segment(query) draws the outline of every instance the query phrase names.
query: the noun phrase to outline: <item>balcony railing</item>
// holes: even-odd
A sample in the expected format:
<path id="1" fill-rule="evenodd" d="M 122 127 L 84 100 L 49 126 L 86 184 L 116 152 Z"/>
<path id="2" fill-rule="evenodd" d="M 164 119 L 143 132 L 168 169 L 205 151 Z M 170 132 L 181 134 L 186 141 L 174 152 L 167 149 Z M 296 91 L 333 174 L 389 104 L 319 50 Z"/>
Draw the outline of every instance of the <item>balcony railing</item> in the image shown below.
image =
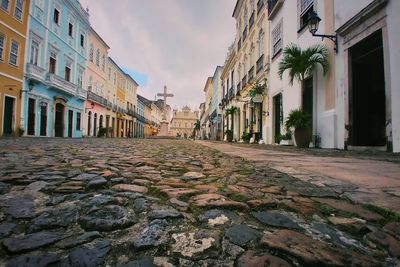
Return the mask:
<path id="1" fill-rule="evenodd" d="M 240 42 L 242 42 L 241 38 L 240 38 L 237 45 L 237 52 L 238 50 L 238 53 L 241 48 L 242 43 Z"/>
<path id="2" fill-rule="evenodd" d="M 242 89 L 246 87 L 245 86 L 247 85 L 247 75 L 245 75 L 242 79 Z"/>
<path id="3" fill-rule="evenodd" d="M 33 64 L 28 63 L 27 66 L 27 70 L 26 75 L 28 79 L 31 79 L 40 82 L 44 82 L 46 70 L 40 67 Z"/>
<path id="4" fill-rule="evenodd" d="M 229 90 L 229 98 L 231 99 L 235 96 L 234 91 L 234 87 L 233 84 Z"/>
<path id="5" fill-rule="evenodd" d="M 254 76 L 254 66 L 249 70 L 248 75 L 248 83 L 249 83 L 253 80 Z"/>
<path id="6" fill-rule="evenodd" d="M 256 65 L 257 65 L 256 69 L 257 75 L 263 68 L 263 61 L 264 57 L 262 54 L 257 61 Z"/>
<path id="7" fill-rule="evenodd" d="M 250 17 L 249 22 L 249 30 L 253 27 L 254 23 L 255 15 L 255 13 L 254 10 Z"/>
<path id="8" fill-rule="evenodd" d="M 242 36 L 243 40 L 243 44 L 244 42 L 247 37 L 247 26 L 245 26 L 245 28 L 243 32 L 243 38 Z"/>
<path id="9" fill-rule="evenodd" d="M 87 95 L 88 100 L 93 101 L 105 107 L 107 107 L 109 101 L 103 97 L 98 95 L 91 91 L 89 91 L 88 90 Z"/>
<path id="10" fill-rule="evenodd" d="M 107 109 L 111 110 L 113 106 L 111 101 L 107 101 L 107 107 L 106 105 Z"/>
<path id="11" fill-rule="evenodd" d="M 87 90 L 84 90 L 86 89 L 80 87 L 79 85 L 77 88 L 77 94 L 76 92 L 77 97 L 78 97 L 82 99 L 86 99 L 87 95 Z"/>
<path id="12" fill-rule="evenodd" d="M 264 1 L 266 0 L 259 0 L 257 4 L 257 13 L 258 15 L 264 6 Z"/>
<path id="13" fill-rule="evenodd" d="M 65 92 L 71 95 L 75 95 L 76 93 L 76 85 L 52 73 L 48 73 L 46 77 L 46 82 L 49 87 L 57 89 Z"/>
<path id="14" fill-rule="evenodd" d="M 133 110 L 129 109 L 127 109 L 127 113 L 126 111 L 127 115 L 129 115 L 135 117 L 135 112 Z"/>

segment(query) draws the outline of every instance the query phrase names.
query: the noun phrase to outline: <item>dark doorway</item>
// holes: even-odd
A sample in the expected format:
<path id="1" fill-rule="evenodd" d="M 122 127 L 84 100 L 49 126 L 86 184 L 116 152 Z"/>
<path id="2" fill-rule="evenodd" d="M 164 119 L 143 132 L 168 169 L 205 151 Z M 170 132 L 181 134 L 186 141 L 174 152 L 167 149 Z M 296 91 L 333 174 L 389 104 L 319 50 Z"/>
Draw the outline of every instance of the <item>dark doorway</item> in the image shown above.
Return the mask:
<path id="1" fill-rule="evenodd" d="M 11 135 L 13 131 L 14 113 L 14 105 L 15 99 L 11 97 L 5 96 L 4 104 L 3 129 L 3 134 L 6 135 Z"/>
<path id="2" fill-rule="evenodd" d="M 111 130 L 112 134 L 111 132 L 112 137 L 115 137 L 115 118 L 112 118 L 112 132 Z"/>
<path id="3" fill-rule="evenodd" d="M 279 94 L 273 98 L 274 112 L 274 133 L 275 143 L 278 143 L 278 137 L 280 137 L 281 133 L 281 124 L 283 120 L 282 115 L 283 115 L 282 104 L 282 94 Z"/>
<path id="4" fill-rule="evenodd" d="M 47 136 L 47 104 L 45 105 L 41 105 L 40 108 L 41 113 L 40 116 L 40 136 Z"/>
<path id="5" fill-rule="evenodd" d="M 89 111 L 88 116 L 88 126 L 87 135 L 90 136 L 91 136 L 91 115 L 92 115 L 91 111 Z"/>
<path id="6" fill-rule="evenodd" d="M 106 128 L 105 126 L 106 130 L 106 137 L 109 137 L 109 131 L 110 117 L 109 115 L 106 115 L 106 126 L 105 124 Z"/>
<path id="7" fill-rule="evenodd" d="M 57 103 L 55 109 L 55 137 L 64 137 L 63 131 L 64 129 L 64 105 Z"/>
<path id="8" fill-rule="evenodd" d="M 94 122 L 93 124 L 94 126 L 93 129 L 94 127 L 93 132 L 93 136 L 96 137 L 97 135 L 97 113 L 94 113 Z"/>
<path id="9" fill-rule="evenodd" d="M 304 85 L 302 95 L 302 109 L 310 115 L 311 115 L 311 118 L 313 118 L 313 78 L 311 77 L 309 78 L 308 78 L 304 81 Z M 311 119 L 311 129 L 312 127 L 313 119 Z"/>
<path id="10" fill-rule="evenodd" d="M 73 112 L 74 111 L 70 110 L 68 112 L 68 137 L 72 138 L 73 136 Z"/>
<path id="11" fill-rule="evenodd" d="M 350 123 L 349 144 L 356 146 L 382 146 L 386 145 L 386 114 L 385 91 L 384 63 L 383 48 L 382 31 L 380 30 L 354 46 L 350 50 L 351 74 L 351 88 L 349 94 L 349 117 Z"/>
<path id="12" fill-rule="evenodd" d="M 28 125 L 27 134 L 30 135 L 35 135 L 35 106 L 36 102 L 35 99 L 29 98 L 28 103 Z"/>

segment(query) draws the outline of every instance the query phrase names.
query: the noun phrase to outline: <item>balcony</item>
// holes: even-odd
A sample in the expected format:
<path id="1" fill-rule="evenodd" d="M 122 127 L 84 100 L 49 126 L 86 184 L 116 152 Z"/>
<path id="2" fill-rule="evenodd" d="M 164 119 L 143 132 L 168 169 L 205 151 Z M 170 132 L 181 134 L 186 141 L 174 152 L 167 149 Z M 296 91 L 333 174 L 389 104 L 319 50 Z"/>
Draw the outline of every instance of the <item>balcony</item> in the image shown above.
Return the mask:
<path id="1" fill-rule="evenodd" d="M 87 96 L 87 92 L 88 94 L 87 90 L 83 89 L 85 88 L 80 88 L 78 85 L 76 92 L 77 91 L 76 93 L 77 97 L 82 99 L 85 100 Z"/>
<path id="2" fill-rule="evenodd" d="M 107 99 L 107 107 L 106 105 L 107 109 L 111 110 L 113 106 L 111 101 L 108 101 Z"/>
<path id="3" fill-rule="evenodd" d="M 46 70 L 40 67 L 33 64 L 28 63 L 27 66 L 26 77 L 31 80 L 34 80 L 38 82 L 44 82 L 45 80 L 45 76 Z"/>
<path id="4" fill-rule="evenodd" d="M 249 30 L 253 27 L 254 23 L 255 16 L 255 12 L 253 11 L 250 17 L 249 22 Z"/>
<path id="5" fill-rule="evenodd" d="M 107 107 L 108 102 L 105 98 L 98 95 L 91 91 L 88 91 L 87 94 L 88 100 L 95 102 L 105 107 Z"/>
<path id="6" fill-rule="evenodd" d="M 284 1 L 285 0 L 268 0 L 268 10 L 269 20 L 272 20 L 275 15 L 278 11 L 279 9 L 282 5 Z"/>
<path id="7" fill-rule="evenodd" d="M 264 6 L 264 1 L 266 0 L 259 0 L 257 4 L 257 13 L 258 15 Z"/>
<path id="8" fill-rule="evenodd" d="M 242 79 L 242 83 L 241 81 L 242 85 L 242 89 L 245 88 L 246 84 L 247 86 L 247 75 L 245 75 Z"/>
<path id="9" fill-rule="evenodd" d="M 243 44 L 244 42 L 247 37 L 247 26 L 245 26 L 245 28 L 243 32 L 243 38 L 242 36 L 243 40 Z"/>
<path id="10" fill-rule="evenodd" d="M 241 48 L 242 43 L 240 42 L 242 42 L 241 39 L 242 38 L 240 38 L 237 45 L 237 50 L 238 54 Z"/>
<path id="11" fill-rule="evenodd" d="M 115 112 L 117 112 L 117 107 L 118 109 L 117 105 L 114 104 L 112 107 L 112 111 Z"/>
<path id="12" fill-rule="evenodd" d="M 241 90 L 242 90 L 241 86 L 241 82 L 240 81 L 237 85 L 237 91 L 236 95 L 239 95 Z"/>
<path id="13" fill-rule="evenodd" d="M 257 61 L 256 66 L 256 73 L 258 74 L 263 68 L 263 61 L 264 57 L 262 54 Z"/>
<path id="14" fill-rule="evenodd" d="M 76 94 L 76 85 L 52 73 L 48 73 L 46 77 L 46 81 L 47 85 L 51 88 L 57 89 L 64 92 L 75 96 Z"/>
<path id="15" fill-rule="evenodd" d="M 126 113 L 128 114 L 126 115 L 129 115 L 133 117 L 135 117 L 135 112 L 133 110 L 129 109 L 128 109 Z"/>
<path id="16" fill-rule="evenodd" d="M 232 87 L 229 89 L 229 99 L 231 99 L 235 96 L 234 91 L 234 86 L 230 86 Z"/>
<path id="17" fill-rule="evenodd" d="M 249 83 L 253 80 L 254 76 L 254 66 L 249 70 L 248 75 L 248 83 Z"/>

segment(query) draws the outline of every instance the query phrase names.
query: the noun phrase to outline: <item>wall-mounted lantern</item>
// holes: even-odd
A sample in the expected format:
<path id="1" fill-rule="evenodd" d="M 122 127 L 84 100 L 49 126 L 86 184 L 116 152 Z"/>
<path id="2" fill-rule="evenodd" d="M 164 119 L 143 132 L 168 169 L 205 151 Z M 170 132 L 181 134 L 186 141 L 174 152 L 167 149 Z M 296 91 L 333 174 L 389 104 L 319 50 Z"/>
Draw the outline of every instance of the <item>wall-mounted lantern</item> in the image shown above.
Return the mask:
<path id="1" fill-rule="evenodd" d="M 321 37 L 323 41 L 325 37 L 326 38 L 327 38 L 334 42 L 335 45 L 334 50 L 337 54 L 338 52 L 338 39 L 337 35 L 333 35 L 317 34 L 317 33 L 321 19 L 315 11 L 311 11 L 310 15 L 309 13 L 308 23 L 308 27 L 311 34 L 315 37 Z"/>

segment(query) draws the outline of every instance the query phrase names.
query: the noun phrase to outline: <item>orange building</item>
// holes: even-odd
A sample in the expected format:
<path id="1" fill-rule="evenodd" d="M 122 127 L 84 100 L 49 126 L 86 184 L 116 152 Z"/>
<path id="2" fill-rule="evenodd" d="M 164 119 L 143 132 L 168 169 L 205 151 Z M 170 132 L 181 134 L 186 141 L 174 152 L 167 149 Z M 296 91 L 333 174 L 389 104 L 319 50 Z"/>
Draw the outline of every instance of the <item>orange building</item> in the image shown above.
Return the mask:
<path id="1" fill-rule="evenodd" d="M 12 0 L 8 1 L 1 1 L 0 8 L 0 136 L 5 135 L 19 134 L 21 113 L 21 96 L 23 88 L 23 81 L 26 37 L 27 35 L 28 17 L 30 0 Z"/>

